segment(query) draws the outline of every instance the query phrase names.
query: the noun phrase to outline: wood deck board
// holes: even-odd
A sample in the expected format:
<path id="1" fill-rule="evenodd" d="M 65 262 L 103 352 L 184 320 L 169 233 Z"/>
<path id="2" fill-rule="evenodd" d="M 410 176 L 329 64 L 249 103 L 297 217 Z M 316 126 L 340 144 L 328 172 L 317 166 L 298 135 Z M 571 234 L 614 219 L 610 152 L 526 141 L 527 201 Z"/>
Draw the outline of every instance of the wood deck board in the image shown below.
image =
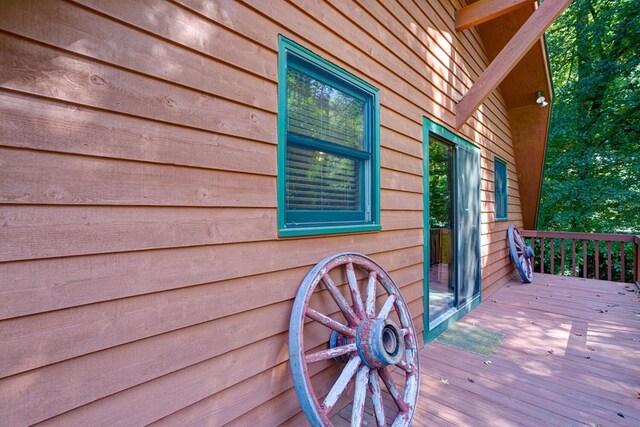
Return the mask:
<path id="1" fill-rule="evenodd" d="M 632 361 L 640 339 L 640 304 L 637 293 L 625 291 L 626 284 L 538 274 L 529 286 L 514 280 L 499 290 L 460 321 L 503 333 L 506 337 L 490 359 L 435 342 L 430 343 L 421 351 L 421 395 L 417 412 L 421 421 L 444 420 L 454 424 L 527 425 L 638 425 L 640 421 L 640 400 L 636 399 L 635 392 L 640 390 L 640 374 Z M 602 313 L 592 308 L 603 306 L 609 311 Z M 441 379 L 447 379 L 448 385 L 442 384 Z"/>

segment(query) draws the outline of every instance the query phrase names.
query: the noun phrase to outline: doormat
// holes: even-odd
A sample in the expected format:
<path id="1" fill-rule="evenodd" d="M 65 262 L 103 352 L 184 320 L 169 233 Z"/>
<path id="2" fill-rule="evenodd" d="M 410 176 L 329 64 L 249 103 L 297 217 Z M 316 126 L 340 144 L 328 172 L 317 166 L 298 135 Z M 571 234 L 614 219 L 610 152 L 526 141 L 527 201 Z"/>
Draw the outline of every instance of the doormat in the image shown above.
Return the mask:
<path id="1" fill-rule="evenodd" d="M 435 339 L 437 342 L 473 353 L 479 355 L 486 357 L 491 357 L 504 338 L 504 334 L 493 331 L 482 329 L 463 323 L 456 323 Z"/>

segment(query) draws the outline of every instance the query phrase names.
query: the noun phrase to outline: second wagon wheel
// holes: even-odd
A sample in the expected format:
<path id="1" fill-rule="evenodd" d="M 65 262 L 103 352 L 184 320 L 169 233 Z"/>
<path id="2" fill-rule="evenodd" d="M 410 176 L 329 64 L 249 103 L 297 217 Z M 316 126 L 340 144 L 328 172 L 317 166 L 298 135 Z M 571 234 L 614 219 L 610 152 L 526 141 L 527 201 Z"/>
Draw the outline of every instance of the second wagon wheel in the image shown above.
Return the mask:
<path id="1" fill-rule="evenodd" d="M 534 254 L 533 250 L 531 246 L 527 246 L 519 230 L 513 225 L 509 225 L 508 230 L 508 236 L 510 247 L 510 253 L 516 267 L 522 280 L 526 283 L 531 283 L 533 279 L 533 265 L 532 265 Z"/>
<path id="2" fill-rule="evenodd" d="M 413 418 L 419 390 L 419 366 L 417 341 L 410 312 L 397 287 L 386 271 L 368 257 L 355 253 L 341 253 L 324 259 L 309 272 L 301 284 L 295 300 L 290 321 L 289 344 L 290 363 L 296 392 L 306 416 L 313 427 L 335 426 L 331 420 L 332 410 L 345 407 L 337 416 L 349 418 L 352 426 L 367 425 L 365 407 L 369 407 L 377 426 L 408 426 Z"/>

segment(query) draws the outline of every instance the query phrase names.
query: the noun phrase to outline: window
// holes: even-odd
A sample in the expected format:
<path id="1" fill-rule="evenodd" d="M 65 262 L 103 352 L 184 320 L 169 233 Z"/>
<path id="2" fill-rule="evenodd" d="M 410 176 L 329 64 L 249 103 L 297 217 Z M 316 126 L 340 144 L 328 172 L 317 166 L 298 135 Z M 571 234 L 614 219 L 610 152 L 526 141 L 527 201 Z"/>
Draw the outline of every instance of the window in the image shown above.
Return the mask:
<path id="1" fill-rule="evenodd" d="M 297 44 L 281 36 L 279 46 L 279 124 L 278 215 L 280 236 L 290 236 L 376 230 L 380 230 L 379 217 L 379 96 L 376 88 Z"/>
<path id="2" fill-rule="evenodd" d="M 507 184 L 507 167 L 506 162 L 496 157 L 494 159 L 494 184 L 495 210 L 496 220 L 508 220 L 508 212 L 507 205 L 508 201 Z"/>

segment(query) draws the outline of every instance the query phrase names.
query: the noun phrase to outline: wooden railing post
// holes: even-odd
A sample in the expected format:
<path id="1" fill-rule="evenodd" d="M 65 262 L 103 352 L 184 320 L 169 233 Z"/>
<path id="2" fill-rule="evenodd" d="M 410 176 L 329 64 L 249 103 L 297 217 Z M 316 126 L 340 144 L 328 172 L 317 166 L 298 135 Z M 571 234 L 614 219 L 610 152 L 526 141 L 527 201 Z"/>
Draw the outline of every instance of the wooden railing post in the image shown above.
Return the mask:
<path id="1" fill-rule="evenodd" d="M 600 277 L 599 272 L 599 242 L 597 239 L 595 242 L 595 261 L 594 259 L 595 267 L 595 274 L 594 278 L 599 280 Z"/>
<path id="2" fill-rule="evenodd" d="M 626 282 L 625 265 L 625 259 L 624 242 L 620 242 L 620 247 L 621 267 L 621 275 L 620 282 Z"/>
<path id="3" fill-rule="evenodd" d="M 541 250 L 540 251 L 540 273 L 544 273 L 544 238 L 541 238 L 540 241 Z"/>
<path id="4" fill-rule="evenodd" d="M 551 267 L 550 265 L 551 270 L 550 272 L 551 274 L 555 274 L 555 261 L 554 257 L 555 257 L 554 249 L 555 239 L 551 239 L 550 245 L 551 257 Z"/>
<path id="5" fill-rule="evenodd" d="M 635 285 L 639 285 L 640 280 L 640 236 L 636 236 L 634 240 L 634 282 L 637 284 Z"/>
<path id="6" fill-rule="evenodd" d="M 572 242 L 572 268 L 571 275 L 572 277 L 576 276 L 576 247 L 575 240 L 572 239 L 571 244 Z"/>
<path id="7" fill-rule="evenodd" d="M 611 241 L 607 242 L 607 280 L 611 282 L 612 276 L 612 268 L 611 263 L 612 265 L 611 248 Z"/>
<path id="8" fill-rule="evenodd" d="M 582 241 L 583 257 L 583 278 L 587 278 L 587 241 L 585 240 Z"/>
<path id="9" fill-rule="evenodd" d="M 564 277 L 565 273 L 565 239 L 563 238 L 560 240 L 561 244 L 561 268 L 560 272 Z"/>

